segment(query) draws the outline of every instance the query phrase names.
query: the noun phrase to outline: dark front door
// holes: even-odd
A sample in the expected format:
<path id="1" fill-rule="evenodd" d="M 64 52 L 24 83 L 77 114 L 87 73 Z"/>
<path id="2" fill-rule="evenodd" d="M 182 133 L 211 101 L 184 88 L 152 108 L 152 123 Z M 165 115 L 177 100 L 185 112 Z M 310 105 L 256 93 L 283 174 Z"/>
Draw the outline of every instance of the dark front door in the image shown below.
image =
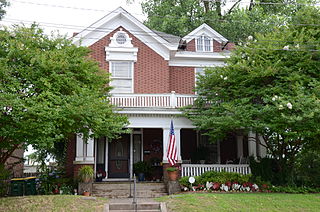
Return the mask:
<path id="1" fill-rule="evenodd" d="M 129 164 L 130 156 L 129 152 L 130 142 L 130 134 L 124 134 L 120 139 L 116 140 L 113 140 L 110 144 L 109 142 L 108 155 L 109 160 L 108 163 L 108 177 L 111 178 L 129 178 Z"/>

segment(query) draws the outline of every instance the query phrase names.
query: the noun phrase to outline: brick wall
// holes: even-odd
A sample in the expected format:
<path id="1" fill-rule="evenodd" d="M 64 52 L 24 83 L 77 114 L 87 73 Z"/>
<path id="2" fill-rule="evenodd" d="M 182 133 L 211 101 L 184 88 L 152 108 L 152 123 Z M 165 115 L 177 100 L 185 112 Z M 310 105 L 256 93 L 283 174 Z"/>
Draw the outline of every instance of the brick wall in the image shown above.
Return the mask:
<path id="1" fill-rule="evenodd" d="M 189 51 L 196 51 L 195 44 L 195 39 L 193 39 L 187 43 L 187 45 L 186 50 Z"/>
<path id="2" fill-rule="evenodd" d="M 193 91 L 195 84 L 195 69 L 192 67 L 170 67 L 170 91 L 175 91 L 176 93 L 183 94 L 194 94 L 194 91 Z"/>
<path id="3" fill-rule="evenodd" d="M 110 42 L 110 37 L 121 28 L 128 33 L 129 37 L 132 38 L 132 42 L 134 46 L 138 48 L 137 62 L 134 63 L 134 93 L 170 93 L 169 84 L 169 72 L 168 61 L 164 60 L 159 54 L 154 51 L 125 29 L 122 27 L 120 27 L 115 30 L 104 37 L 89 47 L 92 50 L 91 54 L 92 58 L 93 58 L 99 62 L 100 67 L 107 71 L 109 70 L 109 64 L 105 58 L 105 46 L 108 46 Z"/>
<path id="4" fill-rule="evenodd" d="M 66 170 L 66 176 L 69 177 L 73 177 L 74 175 L 74 168 L 73 161 L 75 160 L 76 152 L 76 136 L 75 134 L 71 136 L 70 137 L 68 141 L 67 148 L 66 162 L 65 166 Z"/>

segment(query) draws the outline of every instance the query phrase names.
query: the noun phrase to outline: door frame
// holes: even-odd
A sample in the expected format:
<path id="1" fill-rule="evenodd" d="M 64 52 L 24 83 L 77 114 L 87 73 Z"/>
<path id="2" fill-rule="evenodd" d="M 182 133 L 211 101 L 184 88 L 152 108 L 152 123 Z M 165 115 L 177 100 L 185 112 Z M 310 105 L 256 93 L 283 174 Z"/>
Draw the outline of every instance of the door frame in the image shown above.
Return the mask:
<path id="1" fill-rule="evenodd" d="M 133 128 L 130 134 L 129 149 L 129 177 L 132 178 L 133 176 L 133 135 L 136 134 L 141 134 L 141 159 L 143 162 L 143 128 L 135 128 L 140 130 L 135 132 Z M 109 172 L 108 168 L 109 160 L 109 142 L 107 138 L 105 140 L 105 162 L 106 178 L 104 179 L 109 179 Z M 118 178 L 121 179 L 128 179 L 126 178 Z M 111 179 L 115 179 L 117 178 L 113 178 Z"/>

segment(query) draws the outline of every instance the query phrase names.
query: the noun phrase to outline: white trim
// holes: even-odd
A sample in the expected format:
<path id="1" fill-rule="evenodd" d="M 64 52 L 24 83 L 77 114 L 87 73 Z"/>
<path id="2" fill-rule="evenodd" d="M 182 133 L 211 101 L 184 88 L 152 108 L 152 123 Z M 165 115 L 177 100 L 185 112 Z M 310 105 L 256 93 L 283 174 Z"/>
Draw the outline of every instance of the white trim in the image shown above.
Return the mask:
<path id="1" fill-rule="evenodd" d="M 106 161 L 105 164 L 106 178 L 107 180 L 109 171 L 108 169 L 109 161 L 108 162 L 109 159 L 108 154 L 109 156 L 109 151 L 108 153 L 109 147 L 109 142 L 107 138 L 106 139 L 106 143 L 105 148 L 106 150 L 105 154 L 106 152 L 105 157 Z"/>
<path id="2" fill-rule="evenodd" d="M 129 165 L 128 163 L 129 169 L 129 176 L 131 180 L 133 176 L 133 134 L 131 131 L 130 135 L 129 148 Z"/>
<path id="3" fill-rule="evenodd" d="M 208 35 L 204 33 L 204 34 L 201 35 L 195 38 L 195 46 L 196 52 L 202 52 L 200 53 L 207 52 L 213 52 L 213 39 Z M 209 47 L 210 47 L 209 51 L 206 51 L 205 48 L 206 47 L 205 42 L 205 38 L 208 38 L 209 40 Z M 202 42 L 202 48 L 204 49 L 200 50 L 198 48 L 198 39 L 201 38 Z"/>
<path id="4" fill-rule="evenodd" d="M 231 53 L 229 52 L 223 52 L 219 53 L 215 52 L 196 52 L 184 51 L 180 51 L 175 53 L 174 58 L 186 58 L 190 59 L 191 58 L 195 59 L 199 58 L 204 59 L 209 59 L 224 60 L 228 58 L 230 58 Z"/>
<path id="5" fill-rule="evenodd" d="M 169 61 L 169 66 L 176 67 L 221 67 L 226 65 L 227 64 L 223 61 L 210 61 L 200 60 L 196 61 L 188 59 L 181 59 L 179 60 L 173 60 Z"/>
<path id="6" fill-rule="evenodd" d="M 124 28 L 160 55 L 166 60 L 169 60 L 170 55 L 169 52 L 171 50 L 177 50 L 179 44 L 171 44 L 147 27 L 133 16 L 126 11 L 121 7 L 119 7 L 85 29 L 78 34 L 73 38 L 73 43 L 77 45 L 86 46 L 90 46 L 92 45 L 107 35 L 115 29 L 119 27 L 123 27 Z M 98 30 L 103 28 L 105 30 Z"/>
<path id="7" fill-rule="evenodd" d="M 134 62 L 132 61 L 109 61 L 109 73 L 111 74 L 110 79 L 113 80 L 113 79 L 118 80 L 129 80 L 131 79 L 131 91 L 127 93 L 134 93 Z M 131 78 L 128 77 L 112 77 L 112 70 L 113 72 L 112 68 L 112 66 L 113 68 L 112 63 L 114 63 L 115 62 L 126 62 L 131 63 Z M 111 93 L 113 93 L 112 89 L 110 92 Z M 113 86 L 116 88 L 116 85 Z M 124 94 L 126 93 L 121 93 Z"/>
<path id="8" fill-rule="evenodd" d="M 223 42 L 227 42 L 228 40 L 225 38 L 219 33 L 206 24 L 204 23 L 184 37 L 183 36 L 183 40 L 186 40 L 187 43 L 191 41 L 192 39 L 196 39 L 199 36 L 204 33 L 208 34 L 211 38 L 221 43 Z"/>

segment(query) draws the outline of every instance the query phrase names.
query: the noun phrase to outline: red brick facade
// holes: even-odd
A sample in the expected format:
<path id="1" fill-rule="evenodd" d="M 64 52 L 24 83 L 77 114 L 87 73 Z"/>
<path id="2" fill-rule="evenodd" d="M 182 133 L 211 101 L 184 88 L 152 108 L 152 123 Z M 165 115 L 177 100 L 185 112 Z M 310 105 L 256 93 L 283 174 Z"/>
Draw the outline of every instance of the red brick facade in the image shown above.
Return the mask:
<path id="1" fill-rule="evenodd" d="M 168 62 L 162 57 L 145 44 L 138 39 L 129 32 L 122 27 L 123 30 L 127 32 L 132 41 L 134 47 L 138 47 L 138 51 L 137 60 L 134 65 L 134 93 L 170 93 L 169 78 L 169 69 Z M 105 51 L 105 47 L 109 45 L 110 41 L 110 37 L 112 37 L 114 33 L 118 31 L 120 27 L 115 30 L 107 35 L 103 38 L 97 42 L 90 46 L 90 48 L 92 51 L 91 56 L 99 62 L 101 68 L 105 69 L 107 72 L 109 69 L 109 64 L 106 60 Z"/>
<path id="2" fill-rule="evenodd" d="M 191 67 L 170 67 L 170 90 L 180 94 L 194 94 L 195 76 L 195 68 Z"/>

